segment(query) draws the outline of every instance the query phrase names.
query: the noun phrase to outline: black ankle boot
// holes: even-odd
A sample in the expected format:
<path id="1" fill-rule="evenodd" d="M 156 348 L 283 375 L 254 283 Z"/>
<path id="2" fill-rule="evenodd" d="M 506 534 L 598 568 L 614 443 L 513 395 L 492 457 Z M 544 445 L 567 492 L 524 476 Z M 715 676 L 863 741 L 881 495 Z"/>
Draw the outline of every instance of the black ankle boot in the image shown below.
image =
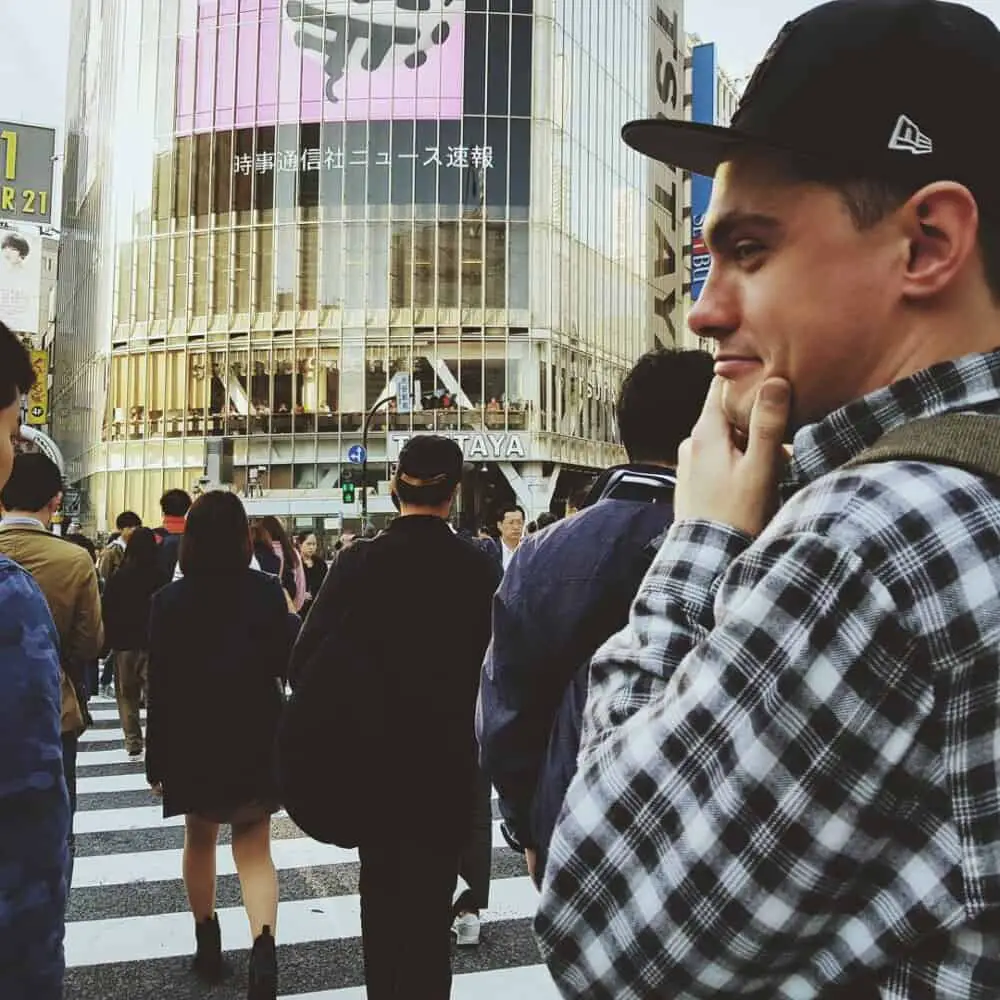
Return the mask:
<path id="1" fill-rule="evenodd" d="M 221 933 L 217 915 L 213 914 L 211 918 L 196 923 L 195 927 L 197 948 L 193 963 L 193 970 L 198 977 L 208 983 L 219 983 L 232 971 L 222 958 Z"/>
<path id="2" fill-rule="evenodd" d="M 255 939 L 250 957 L 247 1000 L 276 1000 L 278 974 L 277 970 L 276 945 L 269 926 L 265 926 L 260 936 Z"/>

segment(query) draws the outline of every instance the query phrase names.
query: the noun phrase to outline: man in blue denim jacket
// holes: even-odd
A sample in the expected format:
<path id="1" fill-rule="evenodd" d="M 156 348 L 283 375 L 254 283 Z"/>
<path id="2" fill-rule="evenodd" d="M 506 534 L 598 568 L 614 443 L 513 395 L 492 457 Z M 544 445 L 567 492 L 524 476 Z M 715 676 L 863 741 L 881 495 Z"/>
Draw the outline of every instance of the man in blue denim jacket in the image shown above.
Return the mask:
<path id="1" fill-rule="evenodd" d="M 630 604 L 655 554 L 655 543 L 673 520 L 673 475 L 679 445 L 687 438 L 702 409 L 712 377 L 713 360 L 706 352 L 656 350 L 641 357 L 622 385 L 617 411 L 620 436 L 631 464 L 609 470 L 595 485 L 581 512 L 526 538 L 516 551 L 493 603 L 493 636 L 482 673 L 477 723 L 482 765 L 498 791 L 505 835 L 512 848 L 524 850 L 531 875 L 540 884 L 550 838 L 576 766 L 589 660 L 599 646 L 627 623 Z"/>
<path id="2" fill-rule="evenodd" d="M 41 591 L 28 573 L 12 561 L 0 555 L 0 996 L 5 1000 L 60 1000 L 64 971 L 63 943 L 67 885 L 69 806 L 62 764 L 60 667 L 55 626 Z M 28 354 L 11 332 L 0 322 L 0 489 L 6 482 L 13 466 L 13 444 L 20 422 L 20 400 L 35 381 Z"/>

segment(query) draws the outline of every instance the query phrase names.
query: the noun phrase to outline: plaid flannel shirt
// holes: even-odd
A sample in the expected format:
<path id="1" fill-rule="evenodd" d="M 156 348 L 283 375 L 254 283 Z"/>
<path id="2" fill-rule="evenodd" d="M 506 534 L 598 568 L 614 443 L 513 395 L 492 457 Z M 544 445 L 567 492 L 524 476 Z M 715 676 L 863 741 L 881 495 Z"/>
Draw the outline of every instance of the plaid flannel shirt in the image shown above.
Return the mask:
<path id="1" fill-rule="evenodd" d="M 855 402 L 796 435 L 792 469 L 798 489 L 758 539 L 706 520 L 675 523 L 634 602 L 629 626 L 600 649 L 594 659 L 578 769 L 553 840 L 536 927 L 542 952 L 564 996 L 590 1000 L 644 998 L 813 998 L 831 985 L 869 981 L 884 1000 L 984 1000 L 1000 996 L 1000 486 L 951 467 L 915 462 L 888 462 L 849 471 L 838 468 L 889 430 L 911 419 L 952 411 L 1000 412 L 999 351 L 937 366 Z"/>

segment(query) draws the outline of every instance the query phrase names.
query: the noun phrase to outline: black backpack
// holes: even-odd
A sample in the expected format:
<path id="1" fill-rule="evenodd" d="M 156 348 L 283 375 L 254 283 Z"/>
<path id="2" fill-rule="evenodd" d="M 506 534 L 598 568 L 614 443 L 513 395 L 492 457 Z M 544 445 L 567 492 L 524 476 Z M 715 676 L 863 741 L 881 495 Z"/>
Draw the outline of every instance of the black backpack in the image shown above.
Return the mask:
<path id="1" fill-rule="evenodd" d="M 293 821 L 307 835 L 320 842 L 351 849 L 384 833 L 390 821 L 389 789 L 393 770 L 381 751 L 386 744 L 385 706 L 388 693 L 379 661 L 381 645 L 377 639 L 351 624 L 347 607 L 338 609 L 337 619 L 301 671 L 280 723 L 276 746 L 276 773 L 281 802 Z"/>

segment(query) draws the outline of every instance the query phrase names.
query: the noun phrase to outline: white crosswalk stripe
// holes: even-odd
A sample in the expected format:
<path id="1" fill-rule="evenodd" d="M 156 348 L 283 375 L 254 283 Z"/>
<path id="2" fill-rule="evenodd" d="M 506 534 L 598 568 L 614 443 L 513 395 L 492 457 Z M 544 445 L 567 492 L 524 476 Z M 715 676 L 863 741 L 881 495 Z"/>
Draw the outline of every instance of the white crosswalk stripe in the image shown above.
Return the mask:
<path id="1" fill-rule="evenodd" d="M 97 698 L 91 708 L 96 724 L 81 739 L 78 761 L 77 853 L 65 942 L 67 966 L 65 1000 L 151 1000 L 167 995 L 184 1000 L 202 995 L 187 970 L 193 947 L 193 926 L 181 880 L 183 817 L 162 818 L 162 806 L 149 794 L 142 763 L 128 759 L 114 701 Z M 357 894 L 358 852 L 320 844 L 304 836 L 282 811 L 273 820 L 272 854 L 281 887 L 278 924 L 281 997 L 285 1000 L 365 1000 L 360 943 L 360 901 Z M 557 1000 L 558 995 L 533 943 L 531 924 L 538 898 L 520 860 L 506 849 L 497 821 L 493 822 L 494 873 L 488 910 L 482 912 L 482 942 L 478 948 L 455 951 L 454 1000 Z M 251 942 L 227 836 L 217 849 L 218 909 L 224 945 L 238 971 L 233 981 L 212 994 L 226 1000 L 246 995 L 242 971 Z"/>

